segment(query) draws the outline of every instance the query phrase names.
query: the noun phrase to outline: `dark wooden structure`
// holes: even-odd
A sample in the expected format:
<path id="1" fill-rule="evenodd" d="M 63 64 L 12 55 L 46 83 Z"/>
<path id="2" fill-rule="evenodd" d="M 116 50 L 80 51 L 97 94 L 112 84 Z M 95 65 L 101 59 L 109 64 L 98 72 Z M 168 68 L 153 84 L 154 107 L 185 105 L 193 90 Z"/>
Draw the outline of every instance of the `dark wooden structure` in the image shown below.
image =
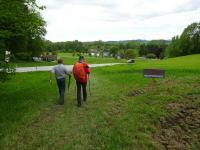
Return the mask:
<path id="1" fill-rule="evenodd" d="M 57 55 L 45 55 L 47 56 L 43 56 L 41 57 L 43 61 L 48 61 L 49 62 L 57 60 Z"/>
<path id="2" fill-rule="evenodd" d="M 150 78 L 164 78 L 165 76 L 165 70 L 159 69 L 144 69 L 143 75 L 145 76 L 143 77 Z"/>

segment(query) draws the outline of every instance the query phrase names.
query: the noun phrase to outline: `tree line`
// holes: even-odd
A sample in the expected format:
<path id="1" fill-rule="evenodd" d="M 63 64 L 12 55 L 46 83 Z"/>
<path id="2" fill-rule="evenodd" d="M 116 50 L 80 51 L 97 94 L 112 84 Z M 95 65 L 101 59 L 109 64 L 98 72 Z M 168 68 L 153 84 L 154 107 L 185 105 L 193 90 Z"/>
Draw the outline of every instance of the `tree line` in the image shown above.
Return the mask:
<path id="1" fill-rule="evenodd" d="M 69 52 L 74 53 L 72 52 L 85 53 L 90 53 L 90 50 L 96 50 L 100 52 L 100 54 L 104 52 L 105 51 L 109 51 L 111 56 L 115 57 L 119 55 L 123 58 L 125 58 L 126 54 L 131 52 L 134 53 L 134 56 L 138 55 L 139 56 L 145 56 L 150 53 L 154 54 L 156 58 L 163 58 L 165 49 L 169 45 L 169 41 L 162 40 L 142 41 L 137 40 L 127 41 L 120 41 L 106 42 L 102 41 L 86 42 L 82 42 L 75 40 L 77 41 L 57 42 L 45 41 L 45 49 L 48 51 L 52 52 L 56 50 L 58 50 L 64 52 Z"/>
<path id="2" fill-rule="evenodd" d="M 196 54 L 200 53 L 200 22 L 198 23 L 193 23 L 186 28 L 185 28 L 183 32 L 179 37 L 178 35 L 172 38 L 171 44 L 167 47 L 165 54 L 166 57 L 174 57 L 188 55 L 192 54 Z"/>
<path id="3" fill-rule="evenodd" d="M 162 59 L 166 57 L 174 57 L 200 53 L 200 23 L 193 23 L 190 25 L 188 25 L 180 36 L 175 36 L 170 40 L 160 40 L 144 41 L 140 40 L 126 41 L 117 41 L 105 42 L 101 41 L 87 42 L 74 41 L 68 42 L 56 42 L 46 41 L 45 44 L 46 45 L 45 49 L 48 51 L 60 50 L 66 52 L 71 52 L 88 53 L 90 49 L 95 49 L 99 51 L 101 53 L 105 50 L 109 50 L 111 55 L 114 57 L 118 55 L 122 56 L 122 58 L 126 58 L 127 53 L 134 57 L 135 56 L 142 56 L 150 58 L 155 58 Z"/>

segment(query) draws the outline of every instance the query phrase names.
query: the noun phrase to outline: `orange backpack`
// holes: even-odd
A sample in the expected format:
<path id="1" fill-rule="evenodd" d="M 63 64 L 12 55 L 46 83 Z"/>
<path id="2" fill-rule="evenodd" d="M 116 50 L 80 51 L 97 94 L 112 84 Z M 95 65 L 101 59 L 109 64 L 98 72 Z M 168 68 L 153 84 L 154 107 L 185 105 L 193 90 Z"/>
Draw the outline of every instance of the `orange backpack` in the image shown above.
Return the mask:
<path id="1" fill-rule="evenodd" d="M 85 80 L 86 76 L 86 75 L 83 64 L 78 62 L 76 63 L 75 64 L 73 70 L 73 72 L 74 76 L 77 81 L 82 82 Z"/>

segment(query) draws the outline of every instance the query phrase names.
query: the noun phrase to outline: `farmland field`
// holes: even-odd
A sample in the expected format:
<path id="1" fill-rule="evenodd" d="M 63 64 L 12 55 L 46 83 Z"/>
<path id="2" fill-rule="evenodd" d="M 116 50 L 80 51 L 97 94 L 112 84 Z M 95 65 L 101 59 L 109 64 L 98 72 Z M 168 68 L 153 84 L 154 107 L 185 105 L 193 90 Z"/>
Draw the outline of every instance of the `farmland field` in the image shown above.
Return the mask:
<path id="1" fill-rule="evenodd" d="M 30 150 L 41 149 L 70 149 L 68 150 L 109 149 L 115 150 L 122 149 L 140 150 L 149 149 L 176 149 L 180 150 L 185 149 L 192 149 L 197 150 L 200 146 L 200 55 L 187 56 L 163 60 L 156 60 L 138 61 L 134 64 L 127 64 L 110 67 L 105 67 L 92 69 L 90 81 L 91 91 L 87 104 L 84 104 L 82 108 L 77 108 L 76 104 L 74 80 L 72 81 L 70 89 L 67 93 L 65 99 L 65 105 L 60 107 L 57 103 L 58 93 L 55 80 L 51 86 L 48 82 L 49 72 L 26 73 L 18 74 L 6 83 L 0 83 L 0 149 L 19 149 L 21 150 L 26 149 Z M 143 77 L 142 72 L 144 68 L 159 68 L 167 70 L 165 79 L 151 79 Z M 88 60 L 91 63 L 108 63 L 104 61 L 98 62 L 92 58 Z M 71 64 L 73 61 L 65 57 L 65 62 Z M 28 66 L 32 64 L 25 64 L 21 66 Z"/>
<path id="2" fill-rule="evenodd" d="M 111 63 L 122 63 L 127 61 L 123 59 L 108 58 L 106 57 L 103 58 L 101 57 L 97 57 L 85 56 L 87 60 L 88 63 L 93 64 Z M 56 65 L 57 63 L 57 61 L 49 62 L 31 62 L 33 61 L 27 62 L 22 61 L 18 61 L 14 63 L 17 67 L 27 67 L 44 66 L 49 66 Z M 71 65 L 75 63 L 78 59 L 78 56 L 74 56 L 70 53 L 60 53 L 59 52 L 58 57 L 63 59 L 65 64 L 67 65 Z"/>

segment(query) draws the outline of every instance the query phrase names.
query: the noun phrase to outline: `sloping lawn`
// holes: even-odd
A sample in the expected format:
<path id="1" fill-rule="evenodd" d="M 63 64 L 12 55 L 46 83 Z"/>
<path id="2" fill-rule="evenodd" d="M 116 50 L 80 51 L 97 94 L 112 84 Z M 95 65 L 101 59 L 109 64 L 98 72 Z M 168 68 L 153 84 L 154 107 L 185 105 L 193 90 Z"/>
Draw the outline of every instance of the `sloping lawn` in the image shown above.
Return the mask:
<path id="1" fill-rule="evenodd" d="M 58 93 L 55 80 L 51 86 L 48 82 L 48 72 L 43 72 L 18 74 L 11 80 L 5 83 L 0 83 L 0 149 L 34 149 L 67 149 L 71 150 L 100 149 L 134 149 L 138 150 L 151 149 L 198 149 L 200 146 L 200 129 L 199 125 L 200 103 L 200 55 L 193 55 L 184 57 L 169 59 L 161 61 L 139 61 L 134 64 L 130 64 L 99 68 L 92 70 L 90 82 L 91 86 L 91 95 L 89 94 L 88 102 L 81 108 L 76 108 L 75 89 L 74 80 L 70 88 L 66 95 L 64 107 L 57 105 Z M 166 70 L 166 79 L 151 79 L 143 78 L 142 72 L 144 68 L 161 68 Z"/>

